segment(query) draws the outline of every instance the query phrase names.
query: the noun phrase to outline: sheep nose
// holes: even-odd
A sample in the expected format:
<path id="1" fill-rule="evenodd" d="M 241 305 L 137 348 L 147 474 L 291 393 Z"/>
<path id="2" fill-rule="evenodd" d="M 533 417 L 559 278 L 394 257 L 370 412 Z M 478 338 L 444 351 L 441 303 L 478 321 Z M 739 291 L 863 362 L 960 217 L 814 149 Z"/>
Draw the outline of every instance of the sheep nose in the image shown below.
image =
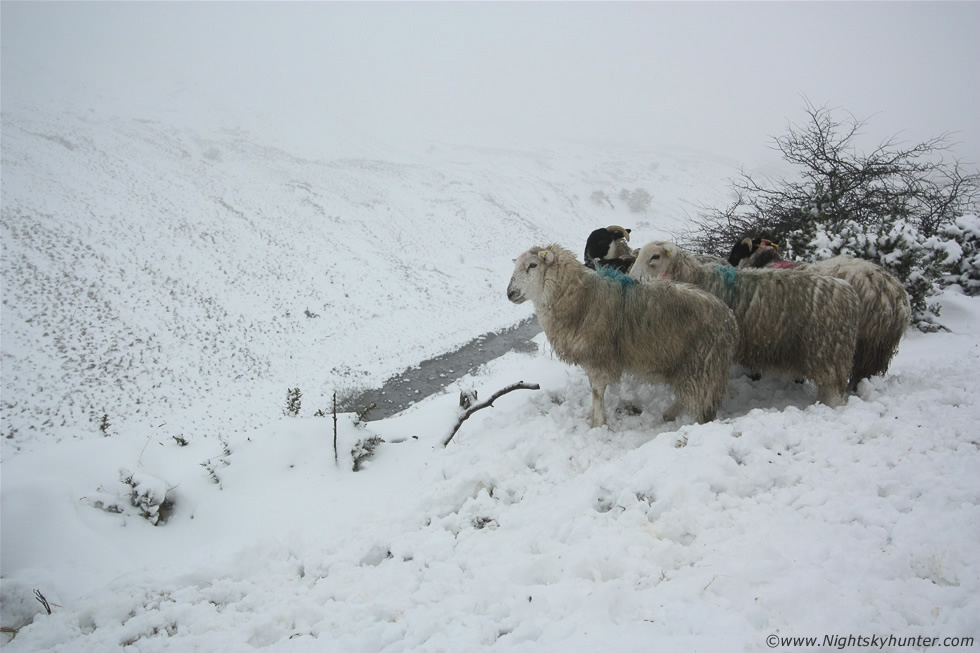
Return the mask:
<path id="1" fill-rule="evenodd" d="M 514 303 L 520 303 L 524 300 L 520 291 L 516 289 L 508 289 L 507 296 L 510 301 Z"/>

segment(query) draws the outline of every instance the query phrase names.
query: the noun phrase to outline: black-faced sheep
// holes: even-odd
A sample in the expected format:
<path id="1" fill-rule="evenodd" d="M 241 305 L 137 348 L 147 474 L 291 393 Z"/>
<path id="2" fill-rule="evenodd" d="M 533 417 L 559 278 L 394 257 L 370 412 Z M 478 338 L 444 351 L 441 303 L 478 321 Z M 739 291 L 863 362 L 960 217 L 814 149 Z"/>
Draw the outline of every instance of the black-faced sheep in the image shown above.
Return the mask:
<path id="1" fill-rule="evenodd" d="M 842 255 L 810 264 L 797 263 L 781 260 L 776 244 L 766 240 L 746 238 L 733 248 L 731 262 L 741 268 L 765 267 L 775 269 L 789 268 L 807 271 L 846 280 L 858 295 L 860 306 L 857 341 L 850 377 L 849 387 L 854 390 L 862 379 L 885 374 L 910 323 L 911 309 L 908 293 L 900 281 L 882 267 L 860 258 Z"/>
<path id="2" fill-rule="evenodd" d="M 557 245 L 532 248 L 515 259 L 515 270 L 507 289 L 508 300 L 518 304 L 530 299 L 541 326 L 559 359 L 582 366 L 588 374 L 593 395 L 592 426 L 597 427 L 606 424 L 604 396 L 607 385 L 617 382 L 626 371 L 648 382 L 670 384 L 677 398 L 663 416 L 668 422 L 685 410 L 701 423 L 714 419 L 725 390 L 737 338 L 737 326 L 730 310 L 714 297 L 689 285 L 658 282 L 643 285 L 617 272 L 602 268 L 598 274 L 589 270 L 567 250 Z"/>
<path id="3" fill-rule="evenodd" d="M 588 237 L 584 253 L 584 259 L 586 266 L 592 269 L 602 266 L 610 267 L 623 273 L 627 273 L 635 258 L 628 243 L 630 236 L 631 230 L 615 225 L 611 225 L 607 227 L 594 230 Z"/>
<path id="4" fill-rule="evenodd" d="M 859 308 L 856 293 L 846 282 L 808 272 L 760 270 L 741 270 L 725 265 L 702 265 L 691 255 L 670 242 L 652 242 L 641 249 L 630 276 L 642 281 L 665 279 L 693 284 L 717 296 L 731 308 L 738 322 L 740 336 L 735 359 L 747 369 L 783 373 L 812 380 L 817 385 L 820 401 L 833 407 L 842 404 L 856 344 Z"/>

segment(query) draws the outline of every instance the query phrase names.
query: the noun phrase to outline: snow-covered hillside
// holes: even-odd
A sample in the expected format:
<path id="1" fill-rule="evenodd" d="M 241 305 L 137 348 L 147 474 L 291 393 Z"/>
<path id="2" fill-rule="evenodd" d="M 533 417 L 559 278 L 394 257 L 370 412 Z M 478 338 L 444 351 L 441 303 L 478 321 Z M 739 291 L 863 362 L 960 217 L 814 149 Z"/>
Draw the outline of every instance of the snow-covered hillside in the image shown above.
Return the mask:
<path id="1" fill-rule="evenodd" d="M 300 159 L 235 129 L 205 134 L 155 121 L 34 111 L 4 112 L 2 136 L 2 298 L 4 447 L 27 448 L 68 438 L 97 436 L 104 415 L 114 434 L 154 433 L 206 437 L 266 424 L 280 415 L 288 388 L 301 387 L 310 413 L 327 406 L 332 393 L 375 386 L 402 369 L 459 346 L 475 336 L 516 323 L 525 313 L 501 300 L 513 257 L 531 245 L 557 241 L 578 252 L 591 229 L 617 222 L 633 228 L 638 239 L 661 236 L 699 203 L 721 203 L 733 164 L 698 154 L 609 152 L 583 149 L 517 151 L 435 146 L 417 157 L 379 144 L 364 145 L 369 158 L 336 158 L 326 151 L 318 161 Z M 641 187 L 653 197 L 646 211 L 632 212 L 618 195 Z"/>
<path id="2" fill-rule="evenodd" d="M 980 304 L 950 289 L 941 298 L 947 333 L 908 333 L 887 376 L 864 382 L 840 409 L 815 404 L 815 387 L 773 377 L 752 381 L 735 369 L 716 422 L 662 422 L 670 391 L 626 379 L 607 393 L 610 428 L 589 429 L 590 391 L 585 372 L 557 360 L 540 334 L 533 352 L 510 353 L 395 417 L 362 424 L 349 412 L 334 420 L 314 415 L 335 391 L 376 384 L 397 370 L 531 315 L 503 296 L 514 256 L 533 243 L 557 241 L 578 252 L 593 227 L 626 223 L 640 243 L 677 229 L 693 204 L 723 202 L 728 163 L 697 155 L 590 150 L 506 151 L 436 146 L 423 157 L 373 149 L 370 158 L 301 160 L 238 133 L 200 134 L 159 123 L 38 114 L 3 114 L 2 235 L 2 427 L 0 601 L 3 652 L 204 651 L 747 651 L 841 649 L 850 636 L 876 639 L 875 650 L 911 650 L 904 638 L 938 637 L 935 647 L 975 647 L 980 636 L 980 406 Z M 458 390 L 478 390 L 481 399 L 520 379 L 542 388 L 509 393 L 465 422 L 453 441 L 443 446 L 458 417 Z M 653 198 L 647 212 L 633 214 L 617 196 L 622 189 L 644 188 Z M 304 392 L 300 416 L 283 416 L 288 387 Z M 356 473 L 352 452 L 373 438 L 383 440 Z M 108 438 L 98 430 L 102 414 L 109 418 Z"/>
<path id="3" fill-rule="evenodd" d="M 587 428 L 591 394 L 584 373 L 554 359 L 541 336 L 537 354 L 508 354 L 458 385 L 487 394 L 519 379 L 541 383 L 540 391 L 515 391 L 470 418 L 446 449 L 441 444 L 456 420 L 456 389 L 423 401 L 399 417 L 359 426 L 341 415 L 338 465 L 334 462 L 330 418 L 290 418 L 217 442 L 193 441 L 185 446 L 160 436 L 89 439 L 19 454 L 3 461 L 3 624 L 19 631 L 3 648 L 12 651 L 238 651 L 600 651 L 811 650 L 789 638 L 878 637 L 876 650 L 901 651 L 910 637 L 973 644 L 980 629 L 980 498 L 977 391 L 980 313 L 975 300 L 949 293 L 943 301 L 952 333 L 909 334 L 888 376 L 868 382 L 838 410 L 814 404 L 815 388 L 782 380 L 733 376 L 718 422 L 664 424 L 659 416 L 669 400 L 665 389 L 626 382 L 610 390 L 611 429 Z M 129 477 L 170 504 L 168 522 L 153 527 L 131 503 Z M 386 440 L 361 472 L 351 472 L 351 448 L 372 435 Z M 36 588 L 52 607 L 49 616 L 33 593 Z"/>

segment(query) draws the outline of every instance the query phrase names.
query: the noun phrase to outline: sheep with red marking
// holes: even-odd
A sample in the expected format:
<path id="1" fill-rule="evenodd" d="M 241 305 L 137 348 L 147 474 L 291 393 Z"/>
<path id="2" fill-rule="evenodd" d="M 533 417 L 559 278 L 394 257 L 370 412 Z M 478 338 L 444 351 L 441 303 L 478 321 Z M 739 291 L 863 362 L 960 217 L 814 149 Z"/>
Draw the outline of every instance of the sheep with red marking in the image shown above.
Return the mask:
<path id="1" fill-rule="evenodd" d="M 581 365 L 587 372 L 592 390 L 592 426 L 606 425 L 604 397 L 607 386 L 618 381 L 626 371 L 645 381 L 672 385 L 677 398 L 664 414 L 664 420 L 672 420 L 685 410 L 701 423 L 713 420 L 724 395 L 737 339 L 737 327 L 730 310 L 716 298 L 692 286 L 655 281 L 645 285 L 607 268 L 594 273 L 579 262 L 571 252 L 557 245 L 532 248 L 515 259 L 515 269 L 506 293 L 511 303 L 532 302 L 541 326 L 558 357 L 567 363 Z"/>
<path id="2" fill-rule="evenodd" d="M 822 261 L 809 264 L 781 260 L 777 245 L 767 240 L 746 238 L 733 248 L 730 262 L 741 268 L 753 268 L 792 269 L 808 271 L 845 280 L 851 285 L 859 297 L 860 311 L 857 339 L 849 386 L 853 391 L 862 379 L 885 374 L 911 321 L 911 308 L 908 294 L 902 283 L 885 269 L 869 261 L 851 256 L 841 255 Z"/>
<path id="3" fill-rule="evenodd" d="M 817 386 L 820 401 L 834 408 L 843 402 L 856 343 L 859 311 L 858 298 L 851 286 L 841 280 L 801 271 L 745 270 L 722 264 L 700 264 L 693 255 L 668 242 L 652 242 L 642 247 L 629 276 L 645 282 L 668 280 L 693 284 L 720 298 L 734 313 L 740 334 L 735 360 L 748 369 L 781 373 L 812 380 Z"/>

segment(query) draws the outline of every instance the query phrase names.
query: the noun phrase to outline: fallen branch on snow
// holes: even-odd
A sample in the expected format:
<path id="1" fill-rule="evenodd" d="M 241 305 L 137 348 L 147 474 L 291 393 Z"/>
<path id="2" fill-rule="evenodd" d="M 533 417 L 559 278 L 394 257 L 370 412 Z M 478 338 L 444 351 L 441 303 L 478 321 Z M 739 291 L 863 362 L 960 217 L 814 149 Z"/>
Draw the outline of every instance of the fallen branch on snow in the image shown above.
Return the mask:
<path id="1" fill-rule="evenodd" d="M 452 432 L 443 443 L 444 447 L 448 445 L 458 431 L 464 421 L 477 411 L 492 405 L 494 401 L 503 395 L 515 390 L 522 389 L 536 390 L 541 387 L 537 384 L 527 384 L 522 381 L 506 387 L 493 394 L 488 400 L 472 405 L 463 412 L 460 416 L 457 423 Z"/>
<path id="2" fill-rule="evenodd" d="M 48 601 L 44 595 L 38 589 L 34 589 L 34 594 L 37 601 L 40 602 L 45 609 L 48 615 L 52 615 L 52 610 L 50 605 Z"/>

